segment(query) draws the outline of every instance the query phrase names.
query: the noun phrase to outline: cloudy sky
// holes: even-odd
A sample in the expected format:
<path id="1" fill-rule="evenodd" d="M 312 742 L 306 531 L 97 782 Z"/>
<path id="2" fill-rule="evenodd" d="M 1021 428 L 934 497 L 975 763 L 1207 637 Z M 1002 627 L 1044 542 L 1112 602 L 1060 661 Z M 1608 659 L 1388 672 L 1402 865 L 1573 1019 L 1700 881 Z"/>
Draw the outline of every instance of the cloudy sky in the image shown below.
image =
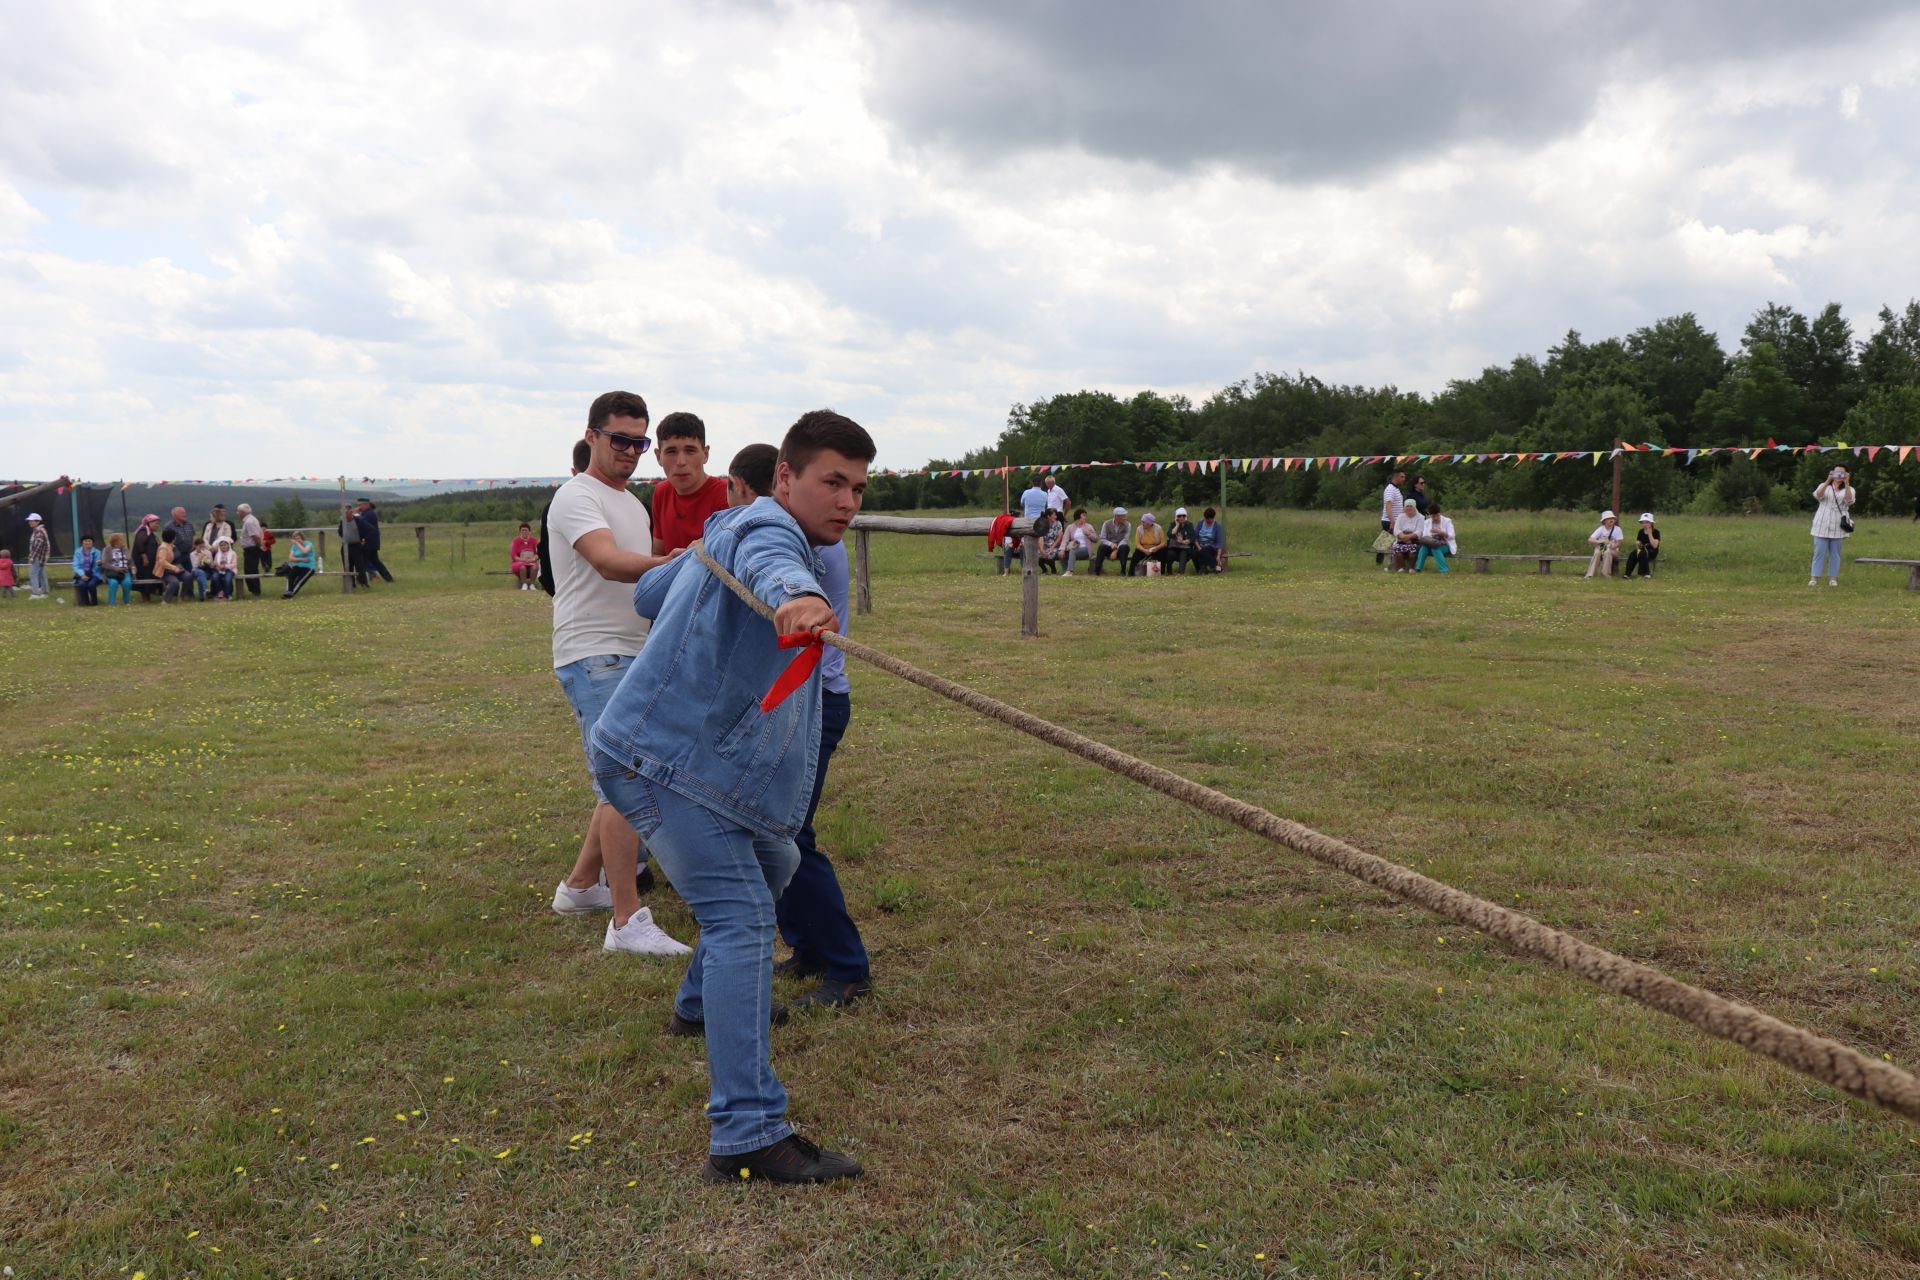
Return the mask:
<path id="1" fill-rule="evenodd" d="M 1261 370 L 1432 390 L 1576 329 L 1597 338 L 1691 309 L 1731 347 L 1746 316 L 1771 299 L 1811 309 L 1837 300 L 1863 333 L 1877 308 L 1920 294 L 1920 18 L 1896 3 L 1381 2 L 907 0 L 889 4 L 275 0 L 271 3 L 0 0 L 0 477 L 504 476 L 557 473 L 594 394 L 618 386 L 707 419 L 720 457 L 826 403 L 869 425 L 886 466 L 912 466 L 992 440 L 1012 403 L 1085 387 L 1204 394 Z"/>

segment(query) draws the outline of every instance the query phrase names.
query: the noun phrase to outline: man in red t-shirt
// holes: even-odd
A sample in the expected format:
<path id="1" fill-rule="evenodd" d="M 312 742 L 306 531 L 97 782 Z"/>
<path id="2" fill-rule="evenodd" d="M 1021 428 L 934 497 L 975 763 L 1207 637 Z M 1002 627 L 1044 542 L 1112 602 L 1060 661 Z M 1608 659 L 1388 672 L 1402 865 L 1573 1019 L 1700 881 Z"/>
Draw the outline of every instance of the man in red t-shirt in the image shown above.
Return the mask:
<path id="1" fill-rule="evenodd" d="M 705 467 L 710 452 L 702 419 L 685 411 L 668 414 L 656 425 L 654 433 L 656 457 L 667 479 L 654 485 L 651 503 L 654 555 L 663 555 L 686 548 L 702 535 L 707 517 L 728 507 L 727 483 L 724 477 L 708 477 Z"/>

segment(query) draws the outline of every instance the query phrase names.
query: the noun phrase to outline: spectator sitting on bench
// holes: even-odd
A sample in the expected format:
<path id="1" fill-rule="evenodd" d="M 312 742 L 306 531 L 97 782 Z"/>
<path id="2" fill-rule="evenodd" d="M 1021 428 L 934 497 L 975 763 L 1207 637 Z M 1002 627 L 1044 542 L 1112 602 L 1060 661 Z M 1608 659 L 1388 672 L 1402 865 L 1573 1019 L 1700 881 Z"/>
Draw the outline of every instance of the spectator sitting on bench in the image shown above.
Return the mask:
<path id="1" fill-rule="evenodd" d="M 999 576 L 1007 576 L 1013 561 L 1021 555 L 1021 539 L 1010 532 L 1016 518 L 1010 513 L 1004 513 L 994 518 L 988 537 L 990 547 L 998 552 L 1000 559 Z"/>
<path id="2" fill-rule="evenodd" d="M 1195 560 L 1194 529 L 1188 517 L 1187 509 L 1179 506 L 1174 513 L 1174 521 L 1168 529 L 1168 571 L 1177 566 L 1182 574 L 1186 572 L 1188 563 Z"/>
<path id="3" fill-rule="evenodd" d="M 1159 526 L 1152 512 L 1143 513 L 1135 535 L 1135 553 L 1131 573 L 1141 575 L 1148 574 L 1147 564 L 1152 563 L 1160 566 L 1160 572 L 1165 573 L 1167 550 L 1166 531 Z"/>
<path id="4" fill-rule="evenodd" d="M 1195 546 L 1194 561 L 1197 569 L 1203 572 L 1220 572 L 1222 567 L 1220 559 L 1224 546 L 1224 530 L 1216 516 L 1216 508 L 1208 507 L 1203 510 L 1202 518 L 1194 533 Z"/>
<path id="5" fill-rule="evenodd" d="M 1443 514 L 1441 504 L 1429 500 L 1428 513 L 1423 523 L 1419 552 L 1416 557 L 1415 572 L 1423 571 L 1427 558 L 1435 559 L 1438 573 L 1449 573 L 1449 557 L 1458 553 L 1453 521 Z"/>
<path id="6" fill-rule="evenodd" d="M 1596 576 L 1611 577 L 1624 535 L 1618 524 L 1618 520 L 1613 510 L 1604 510 L 1599 525 L 1587 539 L 1594 547 L 1585 577 L 1590 579 Z"/>
<path id="7" fill-rule="evenodd" d="M 1393 535 L 1395 539 L 1389 553 L 1389 569 L 1394 572 L 1414 572 L 1425 520 L 1420 516 L 1415 500 L 1405 499 L 1400 514 L 1394 521 Z"/>
<path id="8" fill-rule="evenodd" d="M 1631 579 L 1638 567 L 1642 578 L 1651 578 L 1651 566 L 1659 553 L 1661 539 L 1653 514 L 1649 512 L 1640 517 L 1634 548 L 1628 553 L 1623 579 Z"/>
<path id="9" fill-rule="evenodd" d="M 1093 571 L 1096 576 L 1102 575 L 1104 563 L 1109 559 L 1118 559 L 1123 576 L 1127 573 L 1131 554 L 1130 536 L 1132 531 L 1127 516 L 1127 510 L 1122 506 L 1115 506 L 1111 519 L 1103 523 L 1099 531 L 1098 542 L 1093 561 Z"/>
<path id="10" fill-rule="evenodd" d="M 1083 562 L 1091 561 L 1093 545 L 1097 538 L 1097 532 L 1087 519 L 1085 508 L 1075 509 L 1073 523 L 1065 528 L 1060 553 L 1062 565 L 1061 576 L 1073 576 L 1073 565 L 1076 559 Z"/>
<path id="11" fill-rule="evenodd" d="M 1037 542 L 1037 567 L 1040 572 L 1049 574 L 1057 572 L 1056 560 L 1064 532 L 1058 519 L 1051 509 L 1042 511 L 1034 520 L 1034 536 Z"/>

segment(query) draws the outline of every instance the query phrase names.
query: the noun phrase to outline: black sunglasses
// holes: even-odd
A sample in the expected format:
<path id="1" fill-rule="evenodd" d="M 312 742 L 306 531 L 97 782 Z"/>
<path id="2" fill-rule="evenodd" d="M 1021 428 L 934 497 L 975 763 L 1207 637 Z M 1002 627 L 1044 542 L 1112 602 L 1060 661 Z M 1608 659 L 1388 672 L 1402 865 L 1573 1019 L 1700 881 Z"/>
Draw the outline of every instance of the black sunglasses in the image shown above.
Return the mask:
<path id="1" fill-rule="evenodd" d="M 611 432 L 603 428 L 592 428 L 594 432 L 604 437 L 617 452 L 629 452 L 642 455 L 649 449 L 651 442 L 649 438 L 644 436 L 635 437 L 620 433 Z"/>

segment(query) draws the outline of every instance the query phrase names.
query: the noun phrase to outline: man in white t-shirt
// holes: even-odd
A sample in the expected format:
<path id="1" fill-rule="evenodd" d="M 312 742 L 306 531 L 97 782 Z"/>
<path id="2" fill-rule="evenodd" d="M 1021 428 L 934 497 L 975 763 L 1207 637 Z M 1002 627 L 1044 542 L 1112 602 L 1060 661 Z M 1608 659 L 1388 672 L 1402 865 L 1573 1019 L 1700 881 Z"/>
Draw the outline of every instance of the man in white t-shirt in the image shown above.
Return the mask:
<path id="1" fill-rule="evenodd" d="M 1380 520 L 1382 531 L 1390 534 L 1394 532 L 1395 524 L 1401 513 L 1403 505 L 1403 496 L 1399 485 L 1406 479 L 1403 471 L 1397 470 L 1391 474 L 1383 491 Z M 1385 553 L 1376 553 L 1376 564 L 1385 564 L 1386 557 Z"/>
<path id="2" fill-rule="evenodd" d="M 586 436 L 591 462 L 556 492 L 547 515 L 554 583 L 552 655 L 555 674 L 572 708 L 590 760 L 592 728 L 646 639 L 648 624 L 632 607 L 632 586 L 643 573 L 673 558 L 651 555 L 652 533 L 648 509 L 626 488 L 642 454 L 649 448 L 647 405 L 639 395 L 619 391 L 602 394 L 591 405 Z M 638 900 L 639 838 L 631 826 L 606 800 L 595 783 L 596 807 L 572 873 L 557 887 L 552 907 L 562 915 L 612 909 L 603 949 L 651 955 L 685 955 L 692 950 L 663 932 Z"/>
<path id="3" fill-rule="evenodd" d="M 1066 491 L 1057 482 L 1053 475 L 1049 474 L 1042 477 L 1041 483 L 1045 496 L 1046 509 L 1058 516 L 1063 524 L 1069 501 Z"/>

